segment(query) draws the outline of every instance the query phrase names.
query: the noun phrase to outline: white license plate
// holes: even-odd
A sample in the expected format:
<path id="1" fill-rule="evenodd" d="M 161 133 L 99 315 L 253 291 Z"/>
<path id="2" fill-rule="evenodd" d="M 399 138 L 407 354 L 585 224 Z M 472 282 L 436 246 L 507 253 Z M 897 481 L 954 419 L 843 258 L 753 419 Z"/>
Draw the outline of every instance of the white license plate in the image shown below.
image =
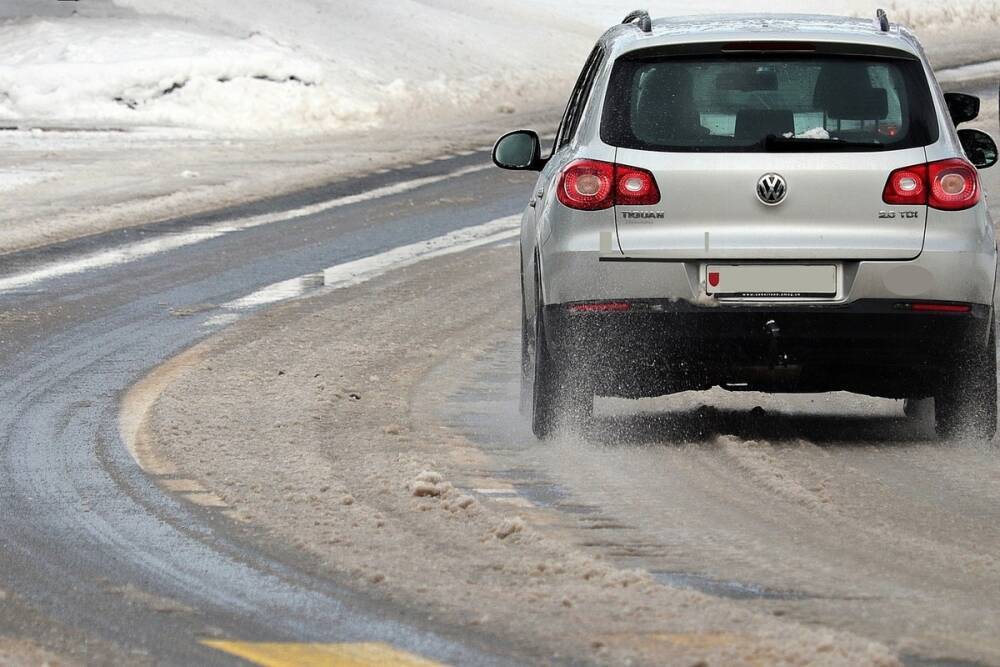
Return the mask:
<path id="1" fill-rule="evenodd" d="M 834 298 L 838 292 L 838 267 L 834 265 L 772 265 L 707 265 L 706 270 L 706 288 L 709 295 L 747 298 Z"/>

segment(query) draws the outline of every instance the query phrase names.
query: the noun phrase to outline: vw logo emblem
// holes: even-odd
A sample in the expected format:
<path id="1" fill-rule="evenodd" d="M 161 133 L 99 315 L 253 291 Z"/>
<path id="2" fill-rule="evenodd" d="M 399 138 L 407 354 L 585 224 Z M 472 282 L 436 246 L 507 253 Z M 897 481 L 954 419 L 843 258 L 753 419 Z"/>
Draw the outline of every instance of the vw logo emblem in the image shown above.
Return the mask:
<path id="1" fill-rule="evenodd" d="M 783 176 L 773 173 L 763 175 L 758 181 L 756 190 L 759 200 L 764 204 L 770 206 L 775 206 L 783 202 L 787 195 L 787 184 Z"/>

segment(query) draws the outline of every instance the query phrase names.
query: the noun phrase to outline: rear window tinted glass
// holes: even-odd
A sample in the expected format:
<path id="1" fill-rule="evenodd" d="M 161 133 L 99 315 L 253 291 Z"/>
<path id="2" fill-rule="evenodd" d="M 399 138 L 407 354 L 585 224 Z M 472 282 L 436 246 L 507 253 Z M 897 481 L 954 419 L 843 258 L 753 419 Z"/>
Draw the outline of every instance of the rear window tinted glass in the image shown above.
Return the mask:
<path id="1" fill-rule="evenodd" d="M 611 145 L 648 150 L 679 151 L 705 151 L 892 150 L 927 145 L 937 140 L 938 130 L 926 78 L 918 61 L 829 55 L 818 56 L 742 55 L 726 56 L 640 58 L 619 60 L 613 71 L 602 126 L 602 139 Z"/>

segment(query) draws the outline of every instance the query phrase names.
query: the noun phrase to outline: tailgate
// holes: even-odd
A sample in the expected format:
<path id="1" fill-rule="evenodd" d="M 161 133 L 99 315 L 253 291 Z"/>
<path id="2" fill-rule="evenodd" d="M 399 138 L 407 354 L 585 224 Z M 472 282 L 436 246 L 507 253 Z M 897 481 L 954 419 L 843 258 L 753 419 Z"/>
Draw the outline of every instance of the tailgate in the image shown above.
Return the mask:
<path id="1" fill-rule="evenodd" d="M 662 194 L 661 203 L 651 207 L 617 207 L 616 216 L 621 247 L 625 255 L 652 255 L 665 258 L 706 259 L 913 259 L 922 252 L 927 216 L 926 206 L 891 206 L 882 202 L 883 189 L 892 170 L 926 161 L 922 147 L 900 151 L 853 153 L 672 153 L 619 149 L 618 163 L 643 166 L 654 173 Z M 777 204 L 764 203 L 757 190 L 763 178 L 778 175 L 787 188 L 783 199 Z"/>

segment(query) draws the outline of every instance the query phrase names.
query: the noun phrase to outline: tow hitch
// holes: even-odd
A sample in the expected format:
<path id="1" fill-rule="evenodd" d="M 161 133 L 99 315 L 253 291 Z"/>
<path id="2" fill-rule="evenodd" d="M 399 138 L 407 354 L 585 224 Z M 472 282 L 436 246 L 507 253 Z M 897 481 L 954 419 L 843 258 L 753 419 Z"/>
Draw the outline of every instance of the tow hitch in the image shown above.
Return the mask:
<path id="1" fill-rule="evenodd" d="M 787 354 L 782 352 L 780 348 L 781 329 L 775 320 L 769 320 L 764 326 L 764 330 L 769 340 L 769 350 L 768 354 L 769 362 L 769 368 L 772 370 L 777 367 L 787 367 L 789 359 Z"/>

